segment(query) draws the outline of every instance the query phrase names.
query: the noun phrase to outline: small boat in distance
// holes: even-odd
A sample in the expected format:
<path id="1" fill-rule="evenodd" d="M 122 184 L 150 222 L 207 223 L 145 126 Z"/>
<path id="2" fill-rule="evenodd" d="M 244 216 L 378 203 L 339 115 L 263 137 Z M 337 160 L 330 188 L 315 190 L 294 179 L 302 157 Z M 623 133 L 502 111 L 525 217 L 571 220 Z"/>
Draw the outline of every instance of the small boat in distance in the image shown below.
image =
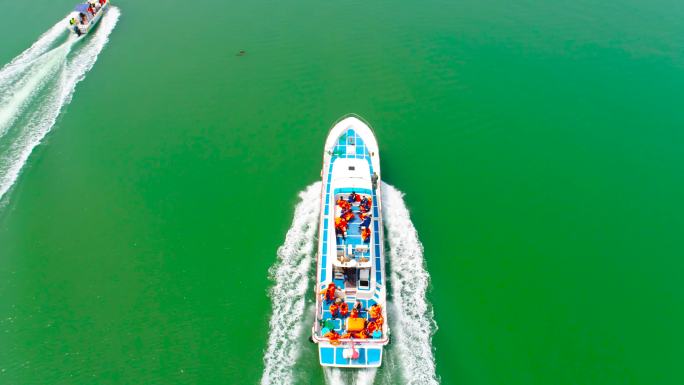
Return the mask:
<path id="1" fill-rule="evenodd" d="M 386 300 L 387 273 L 385 267 L 380 182 L 380 161 L 377 141 L 370 127 L 355 115 L 344 117 L 333 126 L 327 138 L 324 149 L 322 176 L 322 194 L 315 290 L 316 300 L 316 311 L 311 340 L 318 345 L 320 365 L 325 366 L 356 368 L 379 367 L 382 361 L 383 346 L 389 342 L 389 329 L 387 321 Z"/>
<path id="2" fill-rule="evenodd" d="M 67 29 L 80 37 L 81 36 L 89 33 L 100 20 L 106 10 L 109 6 L 109 0 L 96 0 L 90 2 L 82 3 L 75 6 L 74 11 L 68 15 L 67 20 L 69 24 Z"/>

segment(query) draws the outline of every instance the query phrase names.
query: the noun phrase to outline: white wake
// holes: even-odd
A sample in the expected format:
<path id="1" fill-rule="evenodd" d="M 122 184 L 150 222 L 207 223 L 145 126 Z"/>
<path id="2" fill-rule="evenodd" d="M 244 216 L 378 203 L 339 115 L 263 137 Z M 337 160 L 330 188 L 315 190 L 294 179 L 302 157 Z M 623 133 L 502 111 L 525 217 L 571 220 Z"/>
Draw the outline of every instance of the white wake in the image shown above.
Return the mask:
<path id="1" fill-rule="evenodd" d="M 390 284 L 392 288 L 392 301 L 393 309 L 389 322 L 392 330 L 393 346 L 393 353 L 397 354 L 396 365 L 400 370 L 405 383 L 409 385 L 434 385 L 439 384 L 435 369 L 435 363 L 432 345 L 432 337 L 437 329 L 431 305 L 427 302 L 426 295 L 429 283 L 429 275 L 425 267 L 423 249 L 403 198 L 403 193 L 390 185 L 382 183 L 382 191 L 383 219 L 386 230 L 386 235 L 389 245 L 389 262 L 391 273 Z"/>
<path id="2" fill-rule="evenodd" d="M 79 39 L 66 31 L 63 21 L 54 26 L 44 34 L 28 49 L 14 59 L 0 70 L 0 201 L 13 185 L 32 151 L 41 141 L 54 125 L 64 105 L 69 103 L 77 84 L 82 80 L 95 63 L 99 54 L 108 41 L 110 34 L 116 25 L 120 16 L 120 11 L 115 7 L 111 7 L 103 17 L 98 27 L 90 34 Z M 68 36 L 62 44 L 55 46 L 58 40 L 68 33 Z"/>
<path id="3" fill-rule="evenodd" d="M 374 383 L 377 369 L 373 368 L 359 369 L 350 369 L 344 370 L 337 368 L 326 367 L 324 370 L 324 375 L 326 384 L 331 385 L 371 385 Z"/>
<path id="4" fill-rule="evenodd" d="M 296 205 L 293 220 L 284 242 L 277 252 L 277 260 L 269 272 L 274 285 L 270 291 L 272 306 L 272 313 L 269 325 L 270 332 L 264 358 L 265 365 L 261 381 L 261 385 L 289 385 L 294 383 L 293 367 L 301 351 L 299 337 L 303 330 L 305 314 L 305 297 L 311 288 L 309 284 L 315 246 L 315 238 L 318 225 L 321 201 L 321 181 L 309 186 L 299 194 L 300 202 Z"/>
<path id="5" fill-rule="evenodd" d="M 401 372 L 402 383 L 413 385 L 438 385 L 439 381 L 436 375 L 432 338 L 437 329 L 432 310 L 426 298 L 429 281 L 429 276 L 425 268 L 422 245 L 403 199 L 403 193 L 384 182 L 382 186 L 384 224 L 390 249 L 389 256 L 393 301 L 388 303 L 393 313 L 389 321 L 393 331 L 394 349 L 386 351 L 385 371 L 390 372 L 398 368 Z M 306 322 L 302 322 L 302 316 L 308 314 L 305 309 L 305 297 L 309 289 L 310 275 L 315 247 L 315 239 L 320 211 L 321 182 L 311 185 L 299 194 L 300 202 L 296 205 L 293 221 L 284 243 L 277 251 L 277 262 L 269 269 L 274 285 L 270 291 L 272 310 L 268 343 L 264 357 L 265 366 L 261 381 L 261 385 L 290 385 L 295 383 L 293 368 L 301 352 L 300 337 Z M 323 372 L 327 385 L 373 385 L 377 373 L 377 369 L 347 370 L 335 368 L 324 368 Z M 391 373 L 385 373 L 385 379 L 395 383 L 395 376 Z"/>

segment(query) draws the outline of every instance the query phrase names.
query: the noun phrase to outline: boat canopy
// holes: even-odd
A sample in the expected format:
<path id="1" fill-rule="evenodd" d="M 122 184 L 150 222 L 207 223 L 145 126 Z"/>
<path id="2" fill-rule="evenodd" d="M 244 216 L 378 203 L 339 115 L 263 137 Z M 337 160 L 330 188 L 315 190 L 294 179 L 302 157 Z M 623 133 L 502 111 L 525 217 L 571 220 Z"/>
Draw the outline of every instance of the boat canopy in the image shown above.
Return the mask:
<path id="1" fill-rule="evenodd" d="M 90 4 L 79 4 L 75 6 L 74 11 L 82 13 L 86 13 L 88 9 L 89 5 Z"/>

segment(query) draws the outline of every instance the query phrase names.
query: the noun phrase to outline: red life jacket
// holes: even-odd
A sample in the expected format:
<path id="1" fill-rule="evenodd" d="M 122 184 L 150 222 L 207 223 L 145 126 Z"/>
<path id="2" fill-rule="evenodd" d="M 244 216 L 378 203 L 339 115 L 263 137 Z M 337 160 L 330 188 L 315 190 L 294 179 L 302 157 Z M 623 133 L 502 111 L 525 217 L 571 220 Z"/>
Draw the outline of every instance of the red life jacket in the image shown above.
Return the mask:
<path id="1" fill-rule="evenodd" d="M 339 309 L 340 311 L 340 315 L 344 317 L 348 315 L 349 311 L 348 310 L 348 304 L 345 302 L 344 302 L 340 305 Z"/>
<path id="2" fill-rule="evenodd" d="M 335 283 L 330 283 L 326 291 L 326 299 L 330 301 L 334 300 L 335 298 L 335 294 L 336 286 L 333 284 Z"/>
<path id="3" fill-rule="evenodd" d="M 382 309 L 381 309 L 380 305 L 376 305 L 378 304 L 374 305 L 369 309 L 370 317 L 375 319 L 376 318 L 380 318 L 382 313 L 381 312 Z"/>

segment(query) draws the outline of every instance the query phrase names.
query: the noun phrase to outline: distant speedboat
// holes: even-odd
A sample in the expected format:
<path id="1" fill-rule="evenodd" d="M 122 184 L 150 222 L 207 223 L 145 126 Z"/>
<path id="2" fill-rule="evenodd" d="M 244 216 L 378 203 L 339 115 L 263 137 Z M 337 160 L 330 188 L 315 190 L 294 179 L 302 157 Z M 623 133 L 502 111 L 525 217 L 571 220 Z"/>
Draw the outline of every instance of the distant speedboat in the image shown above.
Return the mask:
<path id="1" fill-rule="evenodd" d="M 378 144 L 370 127 L 356 116 L 347 116 L 336 123 L 329 133 L 324 148 L 322 178 L 322 203 L 319 230 L 319 242 L 317 259 L 316 296 L 316 314 L 312 332 L 312 341 L 318 344 L 320 365 L 327 366 L 359 368 L 381 366 L 383 348 L 389 341 L 389 329 L 387 320 L 386 301 L 387 274 L 385 267 L 383 248 L 383 227 L 381 214 L 380 163 Z"/>
<path id="2" fill-rule="evenodd" d="M 109 6 L 109 0 L 98 0 L 90 2 L 82 3 L 75 6 L 74 11 L 69 14 L 67 18 L 68 26 L 68 30 L 75 33 L 78 37 L 84 35 L 90 32 L 100 20 L 106 10 Z"/>

